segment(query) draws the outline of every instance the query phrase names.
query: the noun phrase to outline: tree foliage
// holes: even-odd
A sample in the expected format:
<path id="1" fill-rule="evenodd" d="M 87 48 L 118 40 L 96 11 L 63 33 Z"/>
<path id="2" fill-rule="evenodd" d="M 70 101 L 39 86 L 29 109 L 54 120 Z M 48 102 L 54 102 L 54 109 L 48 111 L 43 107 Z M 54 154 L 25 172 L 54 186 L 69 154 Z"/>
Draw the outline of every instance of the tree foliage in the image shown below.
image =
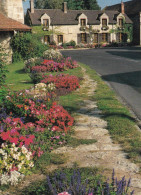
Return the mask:
<path id="1" fill-rule="evenodd" d="M 62 8 L 62 4 L 63 2 L 67 2 L 68 4 L 68 9 L 75 10 L 82 10 L 80 9 L 89 10 L 99 10 L 100 8 L 97 2 L 97 0 L 36 0 L 35 3 L 35 7 L 39 9 L 60 9 Z"/>
<path id="2" fill-rule="evenodd" d="M 23 59 L 25 60 L 34 57 L 38 57 L 42 56 L 43 52 L 49 48 L 45 45 L 46 44 L 41 43 L 41 37 L 38 35 L 37 34 L 23 33 L 21 34 L 19 33 L 13 37 L 11 41 L 11 45 L 14 53 L 13 58 L 14 61 L 17 61 Z"/>

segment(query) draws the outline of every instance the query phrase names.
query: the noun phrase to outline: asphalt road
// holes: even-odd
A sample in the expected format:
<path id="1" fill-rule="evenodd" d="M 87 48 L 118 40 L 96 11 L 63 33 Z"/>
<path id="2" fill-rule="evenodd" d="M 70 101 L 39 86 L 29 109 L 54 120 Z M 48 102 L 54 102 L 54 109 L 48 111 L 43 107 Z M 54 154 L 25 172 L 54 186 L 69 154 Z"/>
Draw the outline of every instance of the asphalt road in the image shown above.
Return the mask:
<path id="1" fill-rule="evenodd" d="M 129 48 L 107 48 L 101 49 L 79 50 L 66 50 L 62 51 L 63 54 L 69 56 L 78 61 L 86 64 L 96 71 L 96 72 L 100 74 L 103 79 L 108 82 L 111 86 L 122 99 L 130 107 L 137 117 L 141 120 L 141 47 L 131 47 Z"/>

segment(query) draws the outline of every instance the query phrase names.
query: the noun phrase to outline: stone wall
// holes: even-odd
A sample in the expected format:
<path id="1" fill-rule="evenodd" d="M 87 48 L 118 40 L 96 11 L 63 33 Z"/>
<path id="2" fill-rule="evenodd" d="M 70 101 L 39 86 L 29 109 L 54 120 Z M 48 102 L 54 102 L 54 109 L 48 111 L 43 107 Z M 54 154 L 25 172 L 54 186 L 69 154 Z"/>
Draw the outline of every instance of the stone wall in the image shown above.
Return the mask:
<path id="1" fill-rule="evenodd" d="M 23 7 L 22 0 L 0 0 L 0 11 L 6 15 L 8 17 L 18 21 L 24 24 L 24 12 Z"/>
<path id="2" fill-rule="evenodd" d="M 51 25 L 49 30 L 52 30 L 54 32 L 54 40 L 57 44 L 57 35 L 55 35 L 55 34 L 59 34 L 61 35 L 62 33 L 63 37 L 63 42 L 71 42 L 69 41 L 74 40 L 78 45 L 79 43 L 79 36 L 81 33 L 85 33 L 84 31 L 80 30 L 80 24 L 76 25 L 71 25 L 55 26 L 51 27 Z M 109 29 L 107 30 L 102 30 L 102 24 L 99 25 L 92 25 L 92 29 L 95 29 L 93 30 L 98 31 L 98 34 L 101 35 L 103 33 L 108 33 L 110 34 L 109 35 L 109 39 L 108 37 L 109 42 L 116 41 L 117 38 L 115 33 L 109 33 L 111 31 L 111 30 L 115 28 L 115 25 L 108 25 Z M 89 32 L 87 29 L 86 32 L 88 35 L 89 37 Z M 89 38 L 89 42 L 87 43 L 91 43 L 90 37 Z M 99 43 L 103 41 L 101 40 L 99 40 Z M 89 28 L 89 25 L 87 25 L 87 28 Z"/>
<path id="3" fill-rule="evenodd" d="M 12 36 L 13 36 L 11 32 L 0 32 L 0 47 L 5 50 L 2 51 L 6 54 L 6 61 L 9 65 L 12 61 L 12 53 L 13 55 L 12 49 L 10 45 L 10 41 Z"/>

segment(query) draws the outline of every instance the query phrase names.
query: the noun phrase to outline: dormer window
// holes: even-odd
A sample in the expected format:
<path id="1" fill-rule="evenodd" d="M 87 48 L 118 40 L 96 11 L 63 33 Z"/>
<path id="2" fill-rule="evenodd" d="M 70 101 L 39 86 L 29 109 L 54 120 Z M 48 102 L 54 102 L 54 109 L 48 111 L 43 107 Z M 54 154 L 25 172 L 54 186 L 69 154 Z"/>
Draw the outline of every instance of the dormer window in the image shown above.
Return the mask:
<path id="1" fill-rule="evenodd" d="M 102 27 L 107 26 L 107 19 L 102 19 Z"/>
<path id="2" fill-rule="evenodd" d="M 119 26 L 122 27 L 123 27 L 123 19 L 121 17 L 119 20 Z"/>
<path id="3" fill-rule="evenodd" d="M 45 27 L 49 27 L 49 19 L 43 19 L 43 26 Z"/>
<path id="4" fill-rule="evenodd" d="M 81 19 L 80 22 L 81 27 L 82 26 L 86 26 L 86 19 Z"/>

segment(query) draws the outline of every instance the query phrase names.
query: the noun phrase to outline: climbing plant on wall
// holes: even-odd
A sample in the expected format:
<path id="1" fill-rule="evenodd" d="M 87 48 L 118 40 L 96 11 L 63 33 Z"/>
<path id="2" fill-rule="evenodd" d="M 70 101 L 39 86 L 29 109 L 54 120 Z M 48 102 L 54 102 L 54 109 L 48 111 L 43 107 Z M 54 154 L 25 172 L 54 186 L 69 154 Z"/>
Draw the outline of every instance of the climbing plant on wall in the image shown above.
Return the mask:
<path id="1" fill-rule="evenodd" d="M 123 18 L 123 24 L 121 28 L 119 25 L 114 26 L 116 27 L 112 29 L 108 32 L 118 34 L 118 33 L 122 33 L 127 35 L 127 41 L 128 39 L 131 43 L 133 39 L 133 25 L 132 24 L 128 24 L 125 22 L 125 18 Z"/>
<path id="2" fill-rule="evenodd" d="M 7 68 L 6 67 L 6 57 L 5 59 L 6 55 L 4 51 L 5 50 L 0 47 L 0 86 L 4 85 L 6 77 Z"/>

